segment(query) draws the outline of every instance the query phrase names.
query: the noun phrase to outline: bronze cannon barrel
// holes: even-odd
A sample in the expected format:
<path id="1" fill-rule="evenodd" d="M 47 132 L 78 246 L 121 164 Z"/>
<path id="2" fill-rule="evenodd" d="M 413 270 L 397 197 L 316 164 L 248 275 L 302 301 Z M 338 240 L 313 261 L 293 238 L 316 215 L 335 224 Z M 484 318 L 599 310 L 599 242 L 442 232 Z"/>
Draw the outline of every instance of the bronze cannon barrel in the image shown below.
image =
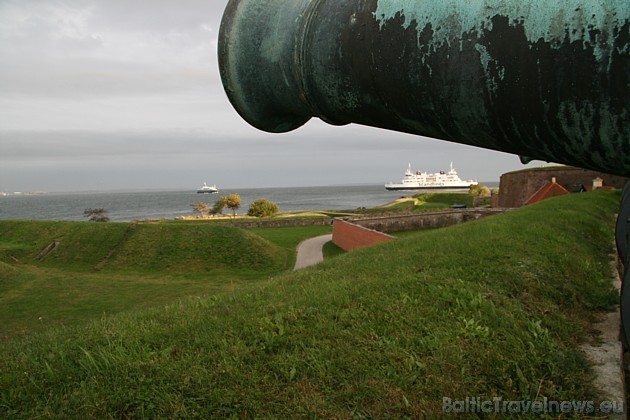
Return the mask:
<path id="1" fill-rule="evenodd" d="M 223 84 L 230 101 L 243 118 L 257 128 L 274 133 L 296 129 L 314 116 L 335 125 L 354 123 L 411 133 L 525 156 L 630 176 L 630 2 L 626 0 L 569 0 L 548 2 L 539 0 L 230 0 L 223 17 L 219 42 L 219 63 Z"/>

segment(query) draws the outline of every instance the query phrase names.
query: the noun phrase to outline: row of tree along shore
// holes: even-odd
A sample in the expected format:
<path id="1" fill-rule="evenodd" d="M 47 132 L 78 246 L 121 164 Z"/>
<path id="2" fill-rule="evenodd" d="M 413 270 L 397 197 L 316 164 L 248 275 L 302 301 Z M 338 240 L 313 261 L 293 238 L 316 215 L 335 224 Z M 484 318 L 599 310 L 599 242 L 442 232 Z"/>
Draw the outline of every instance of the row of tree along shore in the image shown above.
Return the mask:
<path id="1" fill-rule="evenodd" d="M 236 213 L 241 205 L 241 199 L 239 195 L 234 193 L 224 196 L 222 196 L 214 203 L 212 207 L 207 203 L 203 202 L 197 202 L 192 204 L 192 209 L 203 217 L 210 215 L 217 216 L 221 216 L 226 208 L 232 212 L 232 216 L 236 218 Z M 276 203 L 270 201 L 264 198 L 260 198 L 251 203 L 248 210 L 247 215 L 253 217 L 273 217 L 278 213 L 279 209 Z"/>
<path id="2" fill-rule="evenodd" d="M 241 199 L 238 194 L 234 193 L 225 196 L 221 196 L 212 206 L 205 202 L 196 202 L 191 205 L 194 211 L 202 217 L 215 216 L 223 216 L 223 211 L 227 208 L 232 212 L 232 216 L 236 217 L 237 212 L 241 205 Z M 248 210 L 247 215 L 251 217 L 265 218 L 275 216 L 279 211 L 277 204 L 264 198 L 260 198 L 251 203 Z M 111 220 L 106 216 L 107 210 L 102 208 L 89 208 L 84 210 L 84 217 L 93 222 L 107 222 Z"/>

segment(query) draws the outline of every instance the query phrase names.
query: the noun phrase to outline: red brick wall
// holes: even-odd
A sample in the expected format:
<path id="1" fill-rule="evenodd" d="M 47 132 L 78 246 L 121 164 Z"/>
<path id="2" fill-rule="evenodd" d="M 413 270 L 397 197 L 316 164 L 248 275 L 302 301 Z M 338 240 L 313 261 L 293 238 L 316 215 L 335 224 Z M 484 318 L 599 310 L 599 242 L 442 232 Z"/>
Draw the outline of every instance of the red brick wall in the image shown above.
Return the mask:
<path id="1" fill-rule="evenodd" d="M 394 239 L 392 236 L 344 221 L 340 219 L 335 219 L 333 225 L 333 243 L 346 251 L 376 244 Z"/>

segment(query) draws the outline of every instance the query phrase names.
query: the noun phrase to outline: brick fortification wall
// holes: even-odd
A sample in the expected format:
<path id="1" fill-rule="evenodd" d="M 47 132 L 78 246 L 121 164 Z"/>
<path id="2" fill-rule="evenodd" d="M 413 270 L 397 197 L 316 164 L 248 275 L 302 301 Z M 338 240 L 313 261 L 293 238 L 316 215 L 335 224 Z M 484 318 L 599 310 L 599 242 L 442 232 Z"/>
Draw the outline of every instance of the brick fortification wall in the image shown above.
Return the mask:
<path id="1" fill-rule="evenodd" d="M 628 180 L 628 178 L 584 169 L 566 166 L 558 166 L 523 170 L 511 172 L 502 175 L 500 179 L 499 196 L 498 206 L 512 208 L 521 206 L 541 188 L 549 182 L 554 176 L 558 183 L 568 190 L 572 192 L 576 190 L 580 184 L 587 187 L 592 185 L 593 179 L 598 177 L 603 179 L 603 185 L 616 188 L 622 188 Z"/>
<path id="2" fill-rule="evenodd" d="M 476 209 L 450 210 L 398 216 L 381 217 L 351 220 L 352 223 L 358 225 L 381 232 L 393 232 L 444 227 L 476 219 L 504 211 L 503 209 L 481 208 Z"/>
<path id="3" fill-rule="evenodd" d="M 347 221 L 335 218 L 333 226 L 333 243 L 347 251 L 358 248 L 390 240 L 395 238 L 383 232 L 393 232 L 444 227 L 503 212 L 506 209 L 491 209 L 482 208 L 478 209 L 453 210 L 408 215 L 357 219 Z"/>
<path id="4" fill-rule="evenodd" d="M 382 242 L 389 241 L 396 238 L 389 235 L 354 224 L 345 221 L 341 219 L 335 219 L 333 226 L 333 243 L 346 251 L 373 245 Z"/>

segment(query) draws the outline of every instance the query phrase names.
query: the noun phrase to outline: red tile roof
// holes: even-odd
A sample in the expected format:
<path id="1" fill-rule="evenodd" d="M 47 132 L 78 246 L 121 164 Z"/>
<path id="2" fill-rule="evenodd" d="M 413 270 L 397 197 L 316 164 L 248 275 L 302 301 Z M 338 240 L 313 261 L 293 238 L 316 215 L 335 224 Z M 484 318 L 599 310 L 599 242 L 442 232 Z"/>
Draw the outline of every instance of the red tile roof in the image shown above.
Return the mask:
<path id="1" fill-rule="evenodd" d="M 525 205 L 531 204 L 540 201 L 544 199 L 562 195 L 569 194 L 569 191 L 561 185 L 556 182 L 548 182 L 535 193 L 526 201 Z"/>

